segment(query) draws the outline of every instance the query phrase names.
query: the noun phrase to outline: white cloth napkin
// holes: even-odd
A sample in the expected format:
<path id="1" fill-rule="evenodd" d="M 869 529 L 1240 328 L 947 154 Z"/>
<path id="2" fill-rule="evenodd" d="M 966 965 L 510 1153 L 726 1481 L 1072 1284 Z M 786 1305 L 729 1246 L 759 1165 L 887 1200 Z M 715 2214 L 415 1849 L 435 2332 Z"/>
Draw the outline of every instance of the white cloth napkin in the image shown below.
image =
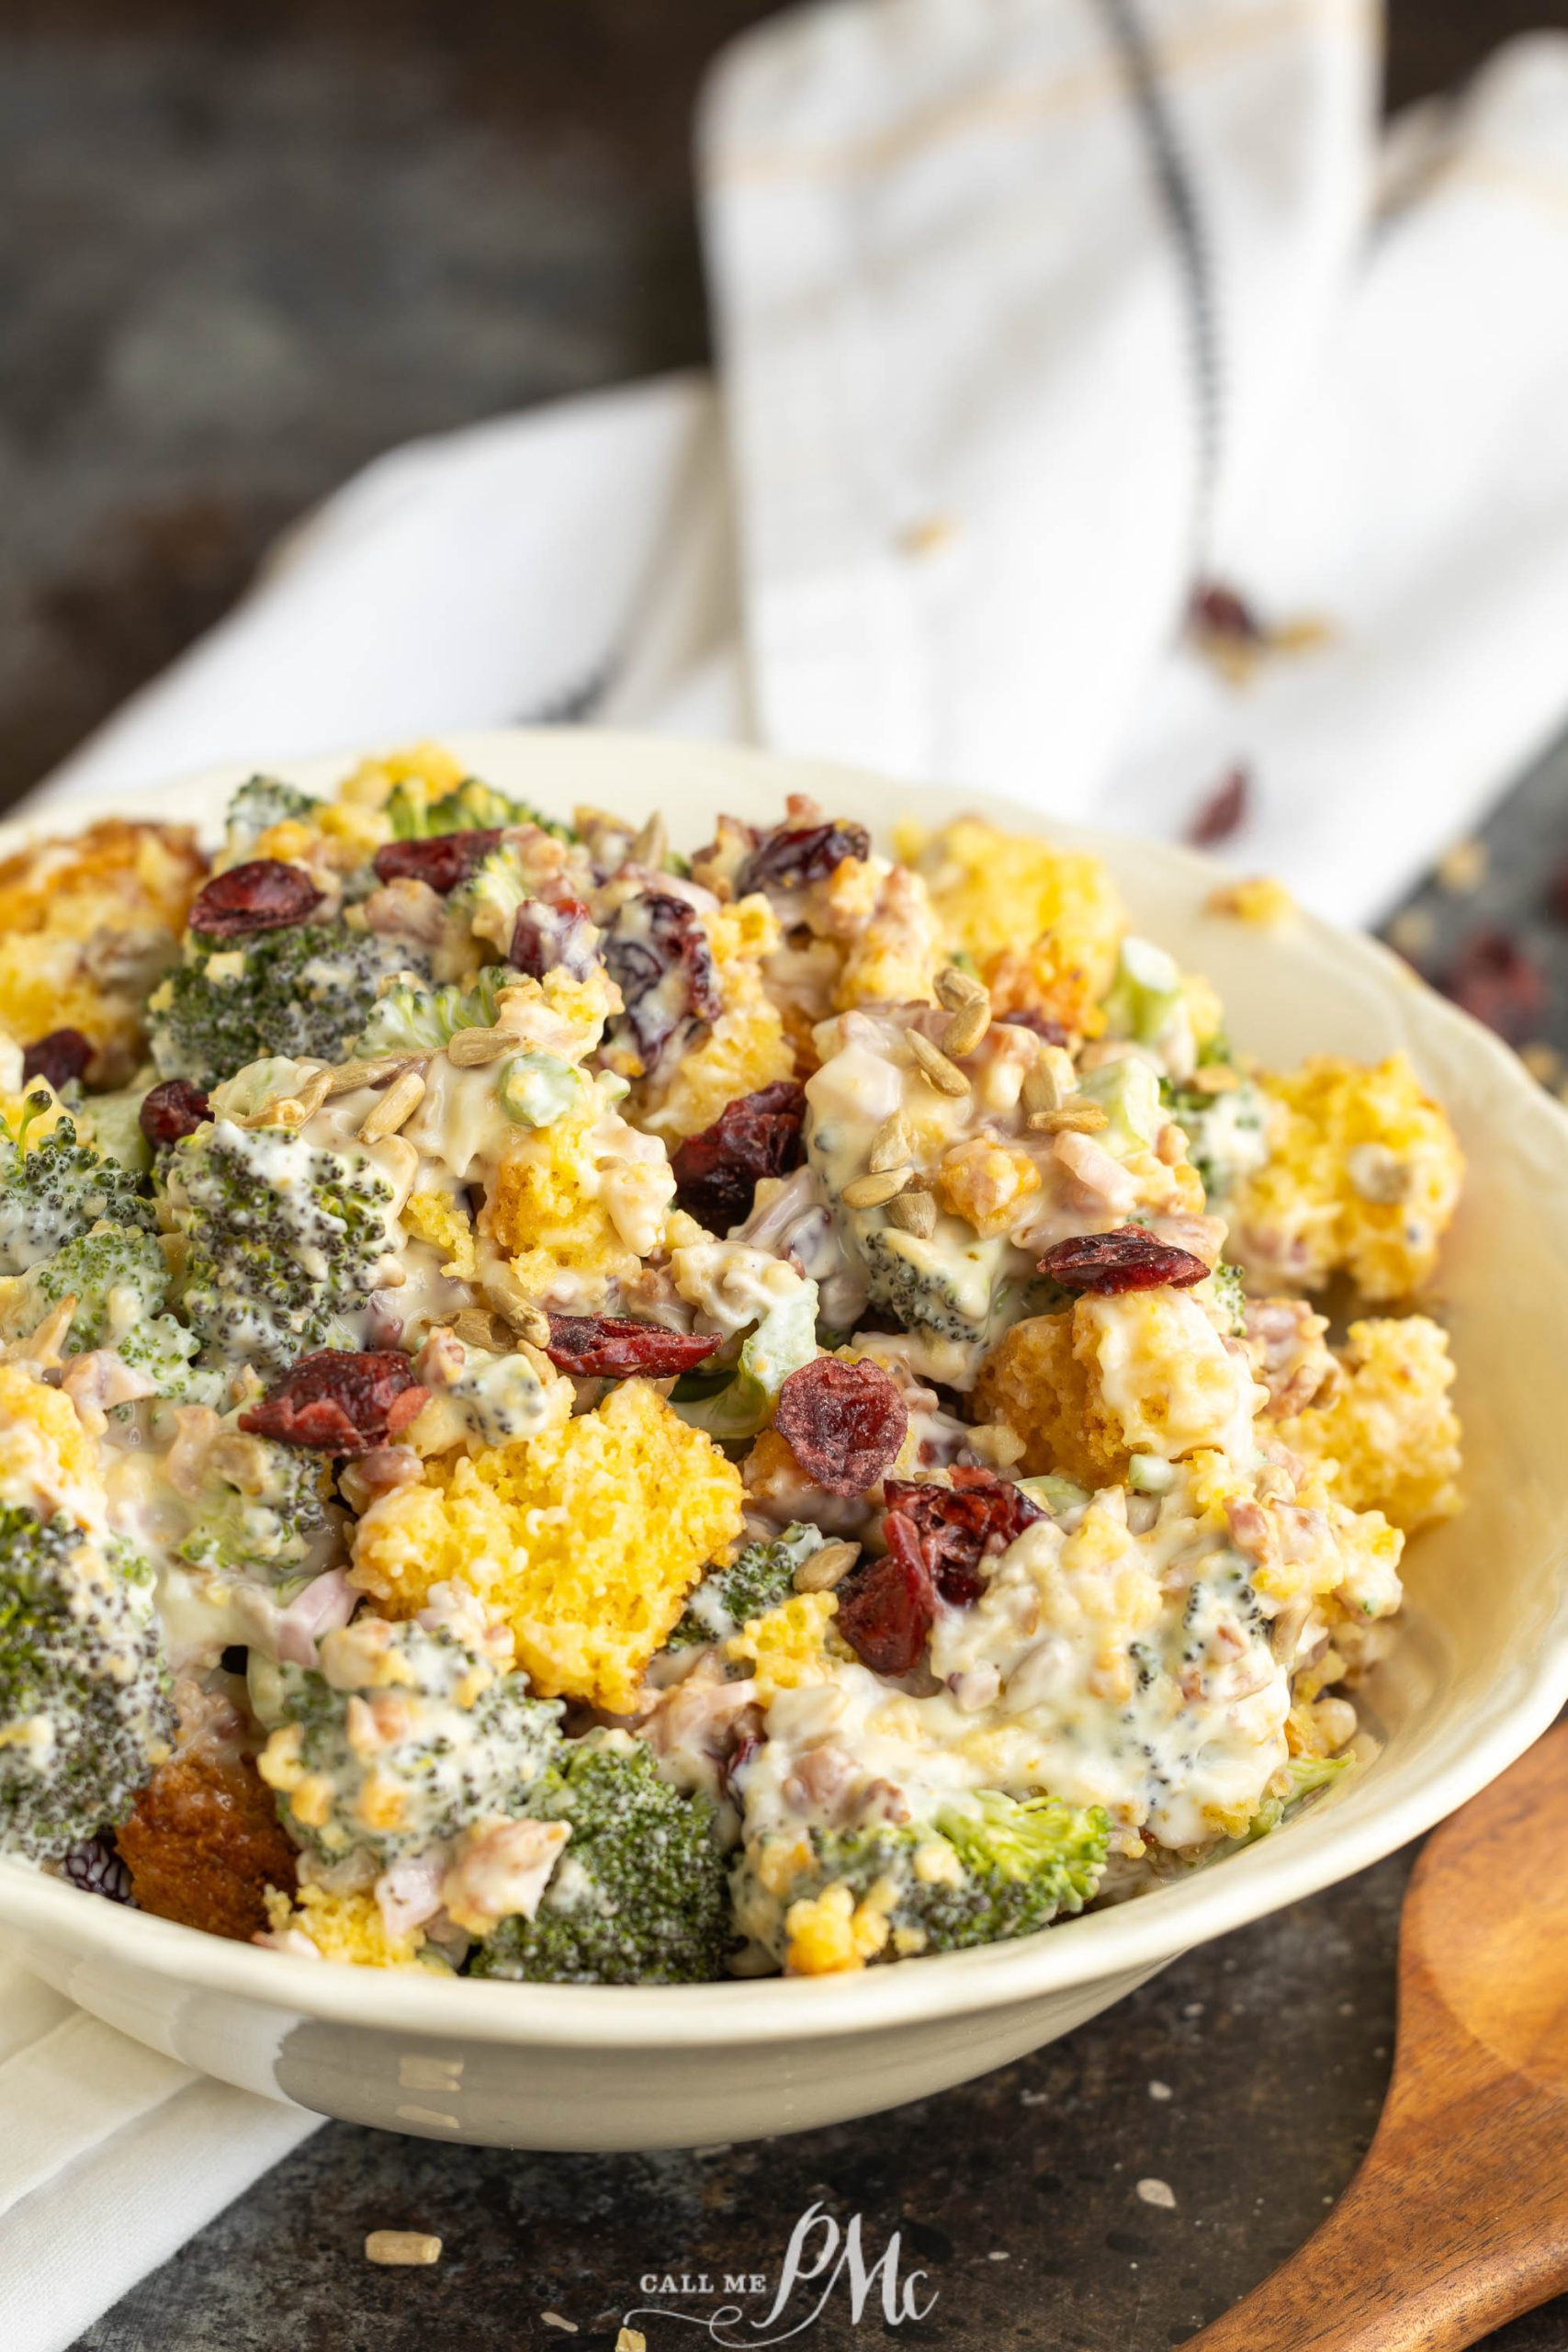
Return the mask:
<path id="1" fill-rule="evenodd" d="M 1357 0 L 833 0 L 771 21 L 731 49 L 708 88 L 699 142 L 722 379 L 678 378 L 445 435 L 380 459 L 294 534 L 241 609 L 65 763 L 44 796 L 120 789 L 226 759 L 299 753 L 551 715 L 754 739 L 953 784 L 1007 787 L 1041 810 L 1181 834 L 1224 773 L 1244 762 L 1252 791 L 1228 853 L 1347 920 L 1375 913 L 1479 812 L 1568 711 L 1568 43 L 1542 38 L 1506 49 L 1460 106 L 1428 108 L 1378 151 L 1372 25 Z M 8 2352 L 51 2352 L 310 2127 L 298 2114 L 195 2081 L 0 1966 L 0 2301 Z M 1181 619 L 1196 580 L 1233 586 L 1267 624 L 1321 623 L 1235 684 L 1181 638 Z"/>

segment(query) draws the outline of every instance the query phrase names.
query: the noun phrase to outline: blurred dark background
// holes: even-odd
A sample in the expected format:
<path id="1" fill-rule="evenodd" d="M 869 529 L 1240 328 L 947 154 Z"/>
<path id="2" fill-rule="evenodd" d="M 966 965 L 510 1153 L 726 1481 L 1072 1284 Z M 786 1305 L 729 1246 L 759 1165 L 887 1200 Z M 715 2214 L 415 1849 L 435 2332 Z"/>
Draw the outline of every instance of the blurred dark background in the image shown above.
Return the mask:
<path id="1" fill-rule="evenodd" d="M 750 0 L 0 0 L 0 806 L 35 781 L 99 718 L 225 610 L 279 527 L 369 457 L 406 436 L 632 376 L 702 360 L 708 344 L 687 157 L 691 103 L 705 62 L 728 36 L 770 10 Z M 1386 80 L 1392 105 L 1456 85 L 1495 41 L 1541 21 L 1568 22 L 1568 0 L 1394 0 Z"/>

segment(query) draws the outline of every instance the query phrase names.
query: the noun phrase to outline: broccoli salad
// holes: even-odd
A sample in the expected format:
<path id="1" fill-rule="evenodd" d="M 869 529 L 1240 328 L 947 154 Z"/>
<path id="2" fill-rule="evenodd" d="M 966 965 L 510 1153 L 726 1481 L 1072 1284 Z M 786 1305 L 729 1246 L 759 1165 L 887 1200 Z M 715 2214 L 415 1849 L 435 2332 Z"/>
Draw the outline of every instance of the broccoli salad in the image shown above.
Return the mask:
<path id="1" fill-rule="evenodd" d="M 1266 1836 L 1354 1759 L 1357 1686 L 1393 1636 L 1405 1537 L 1460 1505 L 1448 1337 L 1422 1306 L 1462 1176 L 1453 1129 L 1404 1057 L 1261 1069 L 1232 1046 L 1214 990 L 1130 925 L 1100 863 L 965 817 L 879 854 L 861 825 L 793 797 L 769 829 L 732 820 L 677 852 L 662 821 L 525 806 L 427 744 L 362 763 L 329 802 L 262 776 L 235 794 L 215 857 L 181 827 L 120 822 L 17 853 L 0 876 L 0 1851 L 166 1917 L 313 1960 L 535 1982 L 661 1984 L 849 1971 L 1034 1933 Z M 1232 898 L 1233 918 L 1278 917 L 1277 890 Z"/>

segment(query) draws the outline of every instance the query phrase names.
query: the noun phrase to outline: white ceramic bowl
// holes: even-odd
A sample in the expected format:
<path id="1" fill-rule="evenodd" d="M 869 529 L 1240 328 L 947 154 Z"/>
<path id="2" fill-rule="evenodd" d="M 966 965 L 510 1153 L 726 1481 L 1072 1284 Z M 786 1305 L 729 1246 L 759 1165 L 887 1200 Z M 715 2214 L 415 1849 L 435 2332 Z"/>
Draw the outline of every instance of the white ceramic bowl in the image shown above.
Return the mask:
<path id="1" fill-rule="evenodd" d="M 1384 1743 L 1374 1761 L 1277 1835 L 1179 1884 L 1026 1939 L 839 1978 L 671 1988 L 536 1987 L 353 1970 L 239 1946 L 111 1905 L 13 1862 L 0 1863 L 0 1938 L 46 1978 L 129 2034 L 218 2077 L 324 2114 L 432 2137 L 540 2148 L 605 2150 L 699 2144 L 818 2126 L 929 2094 L 1018 2057 L 1100 2011 L 1182 1951 L 1362 1869 L 1430 1826 L 1499 1773 L 1549 1723 L 1568 1694 L 1568 1450 L 1562 1445 L 1561 1351 L 1568 1323 L 1568 1119 L 1492 1036 L 1422 986 L 1382 947 L 1303 918 L 1270 934 L 1204 912 L 1216 869 L 1184 850 L 1048 828 L 1104 855 L 1142 928 L 1221 989 L 1237 1043 L 1278 1064 L 1323 1049 L 1371 1058 L 1404 1046 L 1455 1117 L 1470 1162 L 1469 1187 L 1440 1271 L 1468 1438 L 1467 1510 L 1409 1550 L 1404 1636 L 1368 1697 Z M 879 831 L 904 810 L 940 822 L 954 798 L 854 773 L 714 747 L 570 731 L 475 735 L 454 745 L 478 773 L 558 810 L 586 800 L 639 818 L 662 807 L 678 842 L 695 842 L 719 809 L 773 820 L 787 789 L 805 789 Z M 241 767 L 145 795 L 136 812 L 193 820 L 210 831 Z M 284 769 L 305 787 L 328 791 L 348 763 L 338 759 Z M 1008 803 L 973 795 L 965 804 L 1027 831 L 1040 822 Z M 17 845 L 24 827 L 0 832 L 0 853 Z"/>

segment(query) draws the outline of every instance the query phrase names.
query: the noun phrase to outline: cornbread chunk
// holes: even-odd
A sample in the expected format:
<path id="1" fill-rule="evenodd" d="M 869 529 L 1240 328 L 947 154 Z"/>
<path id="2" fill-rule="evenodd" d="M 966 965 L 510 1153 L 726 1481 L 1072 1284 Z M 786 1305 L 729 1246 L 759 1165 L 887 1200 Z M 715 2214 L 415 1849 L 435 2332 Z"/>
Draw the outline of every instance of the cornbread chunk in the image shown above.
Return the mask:
<path id="1" fill-rule="evenodd" d="M 267 1932 L 262 1939 L 285 1950 L 314 1950 L 319 1957 L 352 1965 L 382 1968 L 416 1966 L 426 1939 L 421 1928 L 393 1933 L 372 1893 L 335 1892 L 318 1883 L 304 1883 L 293 1899 L 280 1888 L 268 1889 L 265 1899 Z"/>
<path id="2" fill-rule="evenodd" d="M 1111 985 L 1127 918 L 1106 866 L 1089 854 L 1060 851 L 1040 839 L 1010 834 L 976 817 L 964 817 L 932 835 L 912 826 L 898 829 L 897 846 L 927 885 L 949 951 L 971 956 L 989 987 L 998 1017 L 1022 1011 L 1039 1012 L 1070 1028 L 1093 1035 L 1101 1024 L 1095 1008 Z"/>
<path id="3" fill-rule="evenodd" d="M 1431 1277 L 1439 1241 L 1452 1218 L 1463 1174 L 1463 1158 L 1447 1114 L 1423 1089 L 1408 1058 L 1399 1052 L 1371 1067 L 1327 1056 L 1312 1057 L 1292 1073 L 1265 1077 L 1263 1087 L 1270 1106 L 1270 1156 L 1263 1167 L 1245 1179 L 1233 1197 L 1230 1252 L 1245 1265 L 1254 1287 L 1318 1290 L 1337 1272 L 1347 1272 L 1364 1299 L 1375 1303 L 1407 1296 Z"/>
<path id="4" fill-rule="evenodd" d="M 1350 1326 L 1346 1347 L 1337 1353 L 1342 1376 L 1336 1394 L 1278 1424 L 1281 1442 L 1311 1465 L 1333 1470 L 1333 1492 L 1354 1510 L 1377 1510 L 1406 1532 L 1453 1514 L 1460 1508 L 1461 1424 L 1448 1395 L 1455 1375 L 1446 1332 L 1427 1316 L 1361 1319 Z"/>
<path id="5" fill-rule="evenodd" d="M 1028 1476 L 1055 1470 L 1093 1489 L 1125 1482 L 1133 1453 L 1151 1453 L 1171 1461 L 1205 1448 L 1243 1455 L 1250 1449 L 1251 1419 L 1265 1398 L 1240 1353 L 1228 1350 L 1201 1305 L 1182 1292 L 1161 1287 L 1112 1297 L 1083 1296 L 1068 1313 L 1026 1319 L 1011 1328 L 983 1364 L 973 1396 L 977 1418 L 1003 1422 L 1024 1445 L 1021 1467 Z"/>
<path id="6" fill-rule="evenodd" d="M 763 960 L 776 952 L 782 940 L 778 920 L 764 895 L 756 893 L 703 916 L 723 1008 L 703 1042 L 676 1059 L 643 1108 L 641 1123 L 673 1145 L 713 1125 L 728 1103 L 794 1074 L 795 1056 L 781 1011 L 766 991 L 761 967 Z"/>
<path id="7" fill-rule="evenodd" d="M 146 1912 L 232 1939 L 249 1940 L 271 1924 L 267 1895 L 276 1889 L 286 1905 L 295 1881 L 297 1856 L 276 1816 L 272 1797 L 249 1757 L 227 1755 L 198 1744 L 178 1754 L 156 1771 L 118 1834 L 118 1849 L 130 1873 L 137 1905 Z"/>
<path id="8" fill-rule="evenodd" d="M 159 977 L 177 958 L 179 936 L 207 865 L 190 828 L 107 819 L 73 838 L 42 840 L 0 862 L 0 1028 L 23 1045 L 62 1027 L 77 1029 L 97 1050 L 90 1075 L 97 1083 L 118 1083 L 129 1076 L 143 1046 L 145 998 Z"/>
<path id="9" fill-rule="evenodd" d="M 450 1580 L 474 1587 L 515 1635 L 517 1657 L 543 1695 L 579 1697 L 622 1713 L 636 1704 L 642 1669 L 672 1629 L 705 1566 L 734 1543 L 743 1528 L 741 1476 L 705 1434 L 682 1423 L 648 1382 L 633 1378 L 617 1386 L 598 1408 L 527 1439 L 448 1464 L 427 1464 L 424 1483 L 400 1487 L 373 1503 L 357 1528 L 353 1580 L 393 1616 L 412 1616 L 423 1607 L 432 1586 Z"/>

